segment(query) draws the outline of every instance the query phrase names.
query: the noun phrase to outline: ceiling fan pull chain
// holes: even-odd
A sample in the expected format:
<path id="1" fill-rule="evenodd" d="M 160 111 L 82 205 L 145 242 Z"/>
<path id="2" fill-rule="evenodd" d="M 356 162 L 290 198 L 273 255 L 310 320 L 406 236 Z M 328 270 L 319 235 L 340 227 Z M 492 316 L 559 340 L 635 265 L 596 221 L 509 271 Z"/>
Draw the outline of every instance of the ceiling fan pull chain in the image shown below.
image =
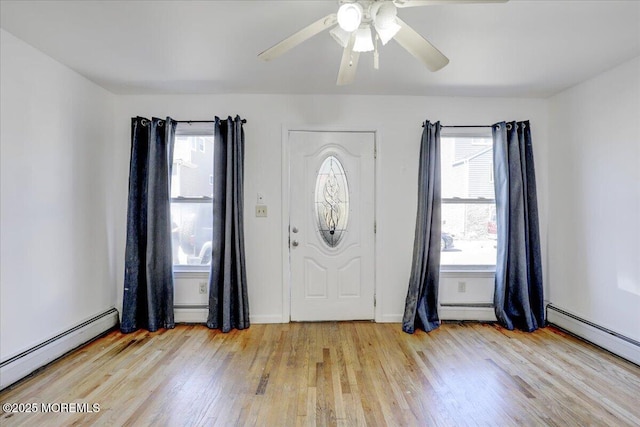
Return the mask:
<path id="1" fill-rule="evenodd" d="M 374 50 L 373 58 L 374 60 L 374 69 L 377 70 L 379 69 L 379 58 L 378 43 L 379 37 L 376 33 L 375 37 Z"/>

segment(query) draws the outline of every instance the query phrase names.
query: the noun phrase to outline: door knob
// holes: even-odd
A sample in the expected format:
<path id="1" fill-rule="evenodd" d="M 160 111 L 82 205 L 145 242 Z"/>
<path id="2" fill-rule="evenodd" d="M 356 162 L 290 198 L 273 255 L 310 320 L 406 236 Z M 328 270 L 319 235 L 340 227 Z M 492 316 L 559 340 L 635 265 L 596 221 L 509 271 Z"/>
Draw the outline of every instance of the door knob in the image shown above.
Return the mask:
<path id="1" fill-rule="evenodd" d="M 296 247 L 300 244 L 295 240 L 294 239 L 291 243 L 291 245 L 294 247 Z"/>

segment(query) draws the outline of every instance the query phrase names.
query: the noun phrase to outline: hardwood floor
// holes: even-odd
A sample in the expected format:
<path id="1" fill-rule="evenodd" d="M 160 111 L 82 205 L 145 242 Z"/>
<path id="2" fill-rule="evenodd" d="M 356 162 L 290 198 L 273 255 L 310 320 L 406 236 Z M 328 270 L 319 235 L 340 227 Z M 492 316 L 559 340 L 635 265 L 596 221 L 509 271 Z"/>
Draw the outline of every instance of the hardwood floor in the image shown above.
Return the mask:
<path id="1" fill-rule="evenodd" d="M 278 426 L 294 425 L 395 426 L 427 425 L 450 426 L 484 425 L 493 426 L 525 425 L 530 426 L 640 426 L 640 368 L 550 327 L 531 333 L 511 332 L 490 324 L 445 324 L 431 333 L 404 334 L 398 324 L 380 324 L 361 322 L 254 325 L 248 330 L 223 334 L 199 325 L 180 325 L 176 329 L 154 333 L 142 331 L 126 335 L 115 331 L 53 363 L 31 377 L 0 393 L 1 404 L 32 404 L 38 413 L 0 413 L 2 426 L 149 425 L 157 426 L 206 425 L 251 425 Z"/>

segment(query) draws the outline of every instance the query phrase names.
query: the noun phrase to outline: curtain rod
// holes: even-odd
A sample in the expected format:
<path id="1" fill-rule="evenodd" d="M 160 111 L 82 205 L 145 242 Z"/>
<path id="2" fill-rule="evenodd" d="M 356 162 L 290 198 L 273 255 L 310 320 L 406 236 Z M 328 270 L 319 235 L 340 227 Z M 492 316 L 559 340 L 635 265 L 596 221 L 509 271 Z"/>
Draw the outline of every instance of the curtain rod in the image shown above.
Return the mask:
<path id="1" fill-rule="evenodd" d="M 177 123 L 215 123 L 215 121 L 213 120 L 176 120 Z M 246 119 L 242 119 L 241 121 L 243 124 L 248 122 L 247 121 Z"/>
<path id="2" fill-rule="evenodd" d="M 491 128 L 494 126 L 490 125 L 441 125 L 441 128 Z M 424 123 L 423 122 L 422 127 L 424 127 Z"/>
<path id="3" fill-rule="evenodd" d="M 494 126 L 490 125 L 443 125 L 440 127 L 447 128 L 490 128 Z"/>
<path id="4" fill-rule="evenodd" d="M 494 126 L 498 126 L 499 128 L 498 124 L 494 125 L 441 125 L 441 128 L 493 128 Z M 523 129 L 526 127 L 526 123 L 522 122 L 517 122 L 516 124 L 517 128 L 519 128 Z M 506 123 L 506 127 L 509 131 L 513 128 L 511 123 Z M 425 123 L 423 121 L 422 127 L 424 128 L 425 127 Z"/>

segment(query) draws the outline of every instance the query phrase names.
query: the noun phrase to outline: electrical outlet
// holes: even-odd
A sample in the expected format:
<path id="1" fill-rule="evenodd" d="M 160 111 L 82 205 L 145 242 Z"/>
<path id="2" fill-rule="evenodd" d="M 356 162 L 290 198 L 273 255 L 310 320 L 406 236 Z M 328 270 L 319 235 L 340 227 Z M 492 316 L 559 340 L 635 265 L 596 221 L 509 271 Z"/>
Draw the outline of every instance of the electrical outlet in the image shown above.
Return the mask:
<path id="1" fill-rule="evenodd" d="M 256 205 L 256 217 L 267 217 L 267 206 L 265 205 Z"/>
<path id="2" fill-rule="evenodd" d="M 207 283 L 205 282 L 200 282 L 199 285 L 199 293 L 202 294 L 206 294 L 207 292 Z"/>
<path id="3" fill-rule="evenodd" d="M 458 284 L 458 291 L 459 293 L 463 293 L 466 292 L 466 282 L 462 281 L 459 281 Z"/>

